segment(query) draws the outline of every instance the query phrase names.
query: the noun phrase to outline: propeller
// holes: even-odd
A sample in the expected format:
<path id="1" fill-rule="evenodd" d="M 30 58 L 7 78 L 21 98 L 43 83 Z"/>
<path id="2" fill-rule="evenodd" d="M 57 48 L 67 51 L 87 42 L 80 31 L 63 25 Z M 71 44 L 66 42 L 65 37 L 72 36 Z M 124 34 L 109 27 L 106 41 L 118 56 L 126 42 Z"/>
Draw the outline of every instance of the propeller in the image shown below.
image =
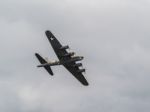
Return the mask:
<path id="1" fill-rule="evenodd" d="M 85 69 L 84 74 L 86 74 L 86 70 L 87 70 L 85 67 L 83 68 L 83 66 L 80 67 L 83 69 L 84 69 Z"/>

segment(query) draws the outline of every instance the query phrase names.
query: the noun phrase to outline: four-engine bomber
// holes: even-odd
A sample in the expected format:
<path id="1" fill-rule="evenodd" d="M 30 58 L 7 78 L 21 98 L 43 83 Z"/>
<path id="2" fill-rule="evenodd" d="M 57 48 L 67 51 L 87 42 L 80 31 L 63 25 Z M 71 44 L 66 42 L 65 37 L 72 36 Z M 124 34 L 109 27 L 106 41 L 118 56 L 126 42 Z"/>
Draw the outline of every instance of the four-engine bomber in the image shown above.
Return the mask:
<path id="1" fill-rule="evenodd" d="M 45 32 L 47 37 L 55 52 L 59 60 L 57 61 L 47 61 L 47 60 L 42 58 L 38 53 L 35 53 L 36 58 L 37 57 L 41 64 L 36 67 L 44 67 L 50 75 L 54 75 L 52 71 L 51 66 L 59 65 L 63 65 L 69 72 L 70 70 L 70 73 L 84 85 L 86 86 L 89 85 L 87 81 L 83 75 L 82 72 L 85 72 L 85 69 L 81 69 L 80 67 L 82 67 L 82 63 L 76 63 L 79 61 L 83 60 L 84 57 L 82 56 L 75 56 L 75 53 L 73 52 L 69 52 L 66 50 L 70 48 L 69 47 L 68 45 L 64 46 L 62 46 L 58 40 L 56 38 L 50 31 L 47 31 Z"/>

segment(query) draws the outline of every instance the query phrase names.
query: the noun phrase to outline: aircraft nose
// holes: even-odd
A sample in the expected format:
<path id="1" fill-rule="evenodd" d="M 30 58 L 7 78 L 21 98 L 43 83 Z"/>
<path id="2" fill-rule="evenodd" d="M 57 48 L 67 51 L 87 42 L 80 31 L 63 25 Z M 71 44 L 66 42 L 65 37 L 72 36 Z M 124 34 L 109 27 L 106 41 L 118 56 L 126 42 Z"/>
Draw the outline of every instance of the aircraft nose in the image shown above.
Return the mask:
<path id="1" fill-rule="evenodd" d="M 84 59 L 83 55 L 82 57 L 81 55 L 81 59 Z"/>

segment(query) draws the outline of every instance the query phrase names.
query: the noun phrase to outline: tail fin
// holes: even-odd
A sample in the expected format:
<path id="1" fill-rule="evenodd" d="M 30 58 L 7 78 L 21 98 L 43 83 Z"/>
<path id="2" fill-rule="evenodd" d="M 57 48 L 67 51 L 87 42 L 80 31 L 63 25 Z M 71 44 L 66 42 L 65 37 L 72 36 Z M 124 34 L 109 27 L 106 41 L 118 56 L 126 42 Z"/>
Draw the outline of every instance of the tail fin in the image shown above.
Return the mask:
<path id="1" fill-rule="evenodd" d="M 44 64 L 48 62 L 42 58 L 38 53 L 35 53 L 35 55 L 40 62 L 42 64 Z M 49 74 L 54 75 L 52 71 L 50 66 L 44 66 L 44 67 L 47 71 Z"/>

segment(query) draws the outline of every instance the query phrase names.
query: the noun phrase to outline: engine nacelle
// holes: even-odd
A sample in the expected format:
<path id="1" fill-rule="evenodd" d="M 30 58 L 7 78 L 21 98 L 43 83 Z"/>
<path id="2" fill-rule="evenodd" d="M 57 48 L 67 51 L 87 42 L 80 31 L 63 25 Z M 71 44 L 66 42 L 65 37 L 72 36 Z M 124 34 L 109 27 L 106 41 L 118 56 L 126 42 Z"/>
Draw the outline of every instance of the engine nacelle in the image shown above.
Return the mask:
<path id="1" fill-rule="evenodd" d="M 70 61 L 71 62 L 79 61 L 83 60 L 84 57 L 80 56 L 75 56 L 77 57 L 72 57 Z"/>
<path id="2" fill-rule="evenodd" d="M 74 67 L 78 67 L 82 66 L 82 63 L 76 63 L 76 64 L 72 66 Z"/>
<path id="3" fill-rule="evenodd" d="M 62 50 L 69 49 L 69 46 L 67 45 L 65 46 L 63 46 L 59 49 Z"/>
<path id="4" fill-rule="evenodd" d="M 81 69 L 77 71 L 81 73 L 86 71 L 84 70 L 86 69 Z"/>
<path id="5" fill-rule="evenodd" d="M 68 53 L 62 56 L 64 56 L 64 57 L 68 56 L 72 56 L 76 54 L 74 52 L 70 52 Z"/>
<path id="6" fill-rule="evenodd" d="M 83 57 L 81 56 L 78 56 L 74 57 L 70 57 L 72 58 L 66 61 L 61 62 L 63 63 L 69 63 L 78 61 L 83 60 Z"/>

